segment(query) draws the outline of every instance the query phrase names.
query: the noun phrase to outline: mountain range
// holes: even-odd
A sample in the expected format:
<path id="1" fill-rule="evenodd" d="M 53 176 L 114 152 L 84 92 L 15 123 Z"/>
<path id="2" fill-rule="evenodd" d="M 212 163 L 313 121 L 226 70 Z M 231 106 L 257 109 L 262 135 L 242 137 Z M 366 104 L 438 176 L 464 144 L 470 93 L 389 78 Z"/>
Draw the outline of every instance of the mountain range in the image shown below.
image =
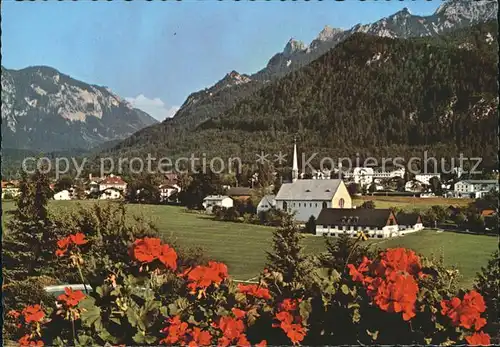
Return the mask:
<path id="1" fill-rule="evenodd" d="M 180 108 L 173 118 L 165 121 L 169 125 L 195 126 L 206 120 L 231 108 L 240 100 L 245 98 L 268 83 L 302 67 L 315 60 L 355 33 L 365 33 L 371 35 L 390 38 L 437 37 L 442 34 L 471 25 L 496 19 L 498 8 L 498 1 L 447 0 L 431 16 L 422 16 L 412 15 L 407 8 L 370 24 L 358 24 L 347 30 L 326 26 L 309 45 L 292 38 L 285 46 L 282 52 L 277 53 L 270 59 L 265 68 L 251 75 L 241 74 L 235 71 L 228 74 L 213 86 L 191 94 Z"/>
<path id="2" fill-rule="evenodd" d="M 309 45 L 291 38 L 283 50 L 272 57 L 265 68 L 253 74 L 241 74 L 233 70 L 211 87 L 190 94 L 174 117 L 159 123 L 105 88 L 86 84 L 47 67 L 33 67 L 16 71 L 2 68 L 2 123 L 3 147 L 54 150 L 97 147 L 102 155 L 153 154 L 179 156 L 202 150 L 213 155 L 240 155 L 252 161 L 255 151 L 288 147 L 294 135 L 299 134 L 304 145 L 313 150 L 341 153 L 348 149 L 380 154 L 403 149 L 412 153 L 431 147 L 442 155 L 464 149 L 471 153 L 485 153 L 492 158 L 490 145 L 495 145 L 496 120 L 497 94 L 497 25 L 493 22 L 477 25 L 496 19 L 498 6 L 497 1 L 447 0 L 431 16 L 415 16 L 405 9 L 371 24 L 358 24 L 346 31 L 326 26 Z M 465 136 L 470 129 L 485 132 L 486 136 Z"/>
<path id="3" fill-rule="evenodd" d="M 16 70 L 7 69 L 2 66 L 1 70 L 2 102 L 1 110 L 2 116 L 2 147 L 28 150 L 47 151 L 79 149 L 89 149 L 112 140 L 122 139 L 145 127 L 156 123 L 156 120 L 141 110 L 133 108 L 129 103 L 115 94 L 107 88 L 88 84 L 72 78 L 52 68 L 44 66 L 37 66 Z"/>
<path id="4" fill-rule="evenodd" d="M 296 135 L 301 147 L 308 152 L 336 158 L 355 155 L 383 157 L 409 156 L 421 156 L 424 151 L 439 158 L 458 157 L 460 153 L 467 157 L 483 157 L 483 165 L 492 167 L 497 163 L 498 55 L 498 25 L 494 20 L 436 37 L 397 39 L 356 33 L 311 63 L 268 84 L 226 111 L 203 122 L 192 128 L 184 128 L 173 125 L 175 120 L 150 127 L 136 133 L 105 154 L 113 156 L 145 155 L 149 153 L 155 157 L 202 156 L 227 158 L 237 156 L 248 163 L 256 160 L 256 153 L 278 154 L 278 150 L 289 149 Z"/>

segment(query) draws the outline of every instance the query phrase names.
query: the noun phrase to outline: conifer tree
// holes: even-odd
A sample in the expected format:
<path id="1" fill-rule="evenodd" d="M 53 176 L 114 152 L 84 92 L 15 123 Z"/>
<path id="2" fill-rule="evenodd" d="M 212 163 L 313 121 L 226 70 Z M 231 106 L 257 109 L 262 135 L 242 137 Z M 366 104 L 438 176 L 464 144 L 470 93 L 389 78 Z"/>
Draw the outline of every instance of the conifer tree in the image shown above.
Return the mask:
<path id="1" fill-rule="evenodd" d="M 267 252 L 267 269 L 281 274 L 285 283 L 299 282 L 303 276 L 307 266 L 307 258 L 304 254 L 301 242 L 302 236 L 299 228 L 295 222 L 293 216 L 288 214 L 283 217 L 281 226 L 273 234 L 273 252 Z"/>
<path id="2" fill-rule="evenodd" d="M 54 226 L 48 215 L 47 204 L 50 197 L 49 181 L 47 175 L 37 169 L 30 179 L 23 172 L 20 184 L 20 194 L 17 201 L 17 207 L 11 220 L 8 222 L 3 244 L 3 256 L 4 274 L 7 281 L 25 279 L 29 276 L 37 276 L 43 274 L 50 268 L 49 263 L 53 260 L 55 247 L 57 239 Z"/>

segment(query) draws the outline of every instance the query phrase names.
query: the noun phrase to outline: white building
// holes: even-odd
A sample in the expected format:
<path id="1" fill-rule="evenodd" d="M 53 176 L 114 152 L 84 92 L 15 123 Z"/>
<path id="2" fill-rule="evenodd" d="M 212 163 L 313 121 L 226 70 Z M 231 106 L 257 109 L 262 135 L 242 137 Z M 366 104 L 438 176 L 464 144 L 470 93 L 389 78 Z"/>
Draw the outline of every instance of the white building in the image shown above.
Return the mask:
<path id="1" fill-rule="evenodd" d="M 425 229 L 422 222 L 421 216 L 415 213 L 407 213 L 399 212 L 396 216 L 398 226 L 400 233 L 400 235 L 404 235 L 410 233 L 418 231 Z"/>
<path id="2" fill-rule="evenodd" d="M 297 221 L 304 222 L 308 221 L 311 216 L 317 218 L 322 209 L 327 208 L 352 208 L 352 200 L 346 187 L 343 181 L 339 179 L 322 180 L 314 179 L 304 179 L 289 183 L 283 184 L 275 198 L 276 202 L 276 208 L 291 213 L 295 213 L 295 218 Z"/>
<path id="3" fill-rule="evenodd" d="M 122 196 L 123 192 L 121 190 L 114 188 L 106 188 L 100 192 L 99 199 L 104 200 L 114 200 L 122 198 L 123 194 Z"/>
<path id="4" fill-rule="evenodd" d="M 428 173 L 430 174 L 425 174 L 421 173 L 423 174 L 416 174 L 414 179 L 426 185 L 430 185 L 430 179 L 433 177 L 437 177 L 440 181 L 441 179 L 441 174 L 436 174 Z"/>
<path id="5" fill-rule="evenodd" d="M 484 195 L 492 190 L 499 192 L 499 186 L 497 180 L 464 180 L 457 182 L 454 186 L 454 196 L 458 198 L 480 198 Z"/>
<path id="6" fill-rule="evenodd" d="M 67 190 L 63 190 L 59 192 L 55 194 L 54 193 L 53 199 L 56 200 L 71 200 L 72 197 L 69 191 Z"/>
<path id="7" fill-rule="evenodd" d="M 120 192 L 125 192 L 126 188 L 127 188 L 127 184 L 120 176 L 116 176 L 112 174 L 111 174 L 99 182 L 99 191 L 101 192 L 106 190 L 110 188 L 112 188 L 122 191 Z"/>
<path id="8" fill-rule="evenodd" d="M 173 195 L 180 192 L 181 191 L 181 187 L 176 184 L 163 184 L 159 186 L 160 197 L 162 201 L 166 201 L 167 200 Z"/>
<path id="9" fill-rule="evenodd" d="M 405 174 L 405 168 L 403 167 L 392 170 L 386 171 L 381 171 L 375 170 L 370 167 L 356 167 L 350 172 L 345 172 L 344 177 L 348 180 L 350 180 L 358 184 L 362 187 L 366 187 L 373 183 L 374 181 L 379 182 L 386 179 L 397 177 L 403 178 Z"/>
<path id="10" fill-rule="evenodd" d="M 401 235 L 400 234 L 395 215 L 390 209 L 340 209 L 324 208 L 318 216 L 316 223 L 316 235 L 337 236 L 346 233 L 353 237 L 357 237 L 358 233 L 363 232 L 368 238 L 387 238 Z"/>
<path id="11" fill-rule="evenodd" d="M 263 197 L 257 206 L 256 211 L 257 209 L 257 214 L 267 211 L 273 208 L 276 208 L 276 202 L 275 195 L 267 195 Z"/>
<path id="12" fill-rule="evenodd" d="M 227 208 L 233 207 L 233 198 L 232 200 L 229 196 L 221 195 L 212 195 L 205 197 L 203 201 L 203 206 L 207 212 L 212 213 L 213 207 L 216 206 Z"/>

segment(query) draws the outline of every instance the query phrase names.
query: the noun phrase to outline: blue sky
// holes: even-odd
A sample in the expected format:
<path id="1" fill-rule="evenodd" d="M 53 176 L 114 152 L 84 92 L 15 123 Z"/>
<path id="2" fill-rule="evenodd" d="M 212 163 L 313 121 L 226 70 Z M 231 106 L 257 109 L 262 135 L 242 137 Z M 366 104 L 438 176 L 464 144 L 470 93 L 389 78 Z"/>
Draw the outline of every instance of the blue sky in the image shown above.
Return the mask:
<path id="1" fill-rule="evenodd" d="M 309 44 L 326 25 L 347 29 L 358 23 L 370 23 L 406 7 L 414 14 L 431 15 L 442 2 L 438 0 L 396 1 L 359 1 L 355 0 L 311 2 L 274 1 L 270 2 L 200 1 L 191 0 L 160 2 L 133 1 L 94 2 L 81 0 L 77 2 L 66 1 L 30 2 L 2 1 L 2 66 L 14 69 L 35 65 L 49 65 L 73 77 L 89 83 L 107 86 L 120 96 L 127 98 L 140 108 L 161 120 L 170 115 L 181 105 L 189 94 L 211 85 L 233 70 L 243 73 L 253 73 L 263 68 L 274 54 L 282 50 L 291 37 Z"/>

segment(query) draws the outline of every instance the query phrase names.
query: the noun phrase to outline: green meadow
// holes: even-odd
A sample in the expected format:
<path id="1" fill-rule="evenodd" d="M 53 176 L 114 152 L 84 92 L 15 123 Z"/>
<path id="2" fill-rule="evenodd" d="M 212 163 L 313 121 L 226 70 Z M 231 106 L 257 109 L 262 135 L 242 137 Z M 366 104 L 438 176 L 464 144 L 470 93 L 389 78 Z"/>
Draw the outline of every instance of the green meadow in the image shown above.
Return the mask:
<path id="1" fill-rule="evenodd" d="M 266 252 L 271 250 L 273 228 L 255 225 L 215 221 L 210 216 L 200 213 L 187 212 L 184 208 L 176 206 L 154 205 L 126 205 L 128 210 L 131 214 L 142 215 L 153 221 L 164 236 L 174 240 L 181 245 L 202 247 L 209 257 L 227 263 L 230 273 L 237 279 L 246 280 L 256 276 L 266 263 Z M 420 232 L 393 239 L 368 241 L 381 248 L 396 247 L 400 246 L 410 248 L 425 255 L 443 256 L 446 264 L 450 266 L 456 266 L 462 274 L 462 284 L 468 287 L 472 285 L 475 274 L 486 263 L 489 256 L 497 248 L 498 242 L 495 237 L 480 235 L 463 234 L 448 232 L 438 232 L 431 230 L 425 230 Z M 87 200 L 85 201 L 51 201 L 49 207 L 52 213 L 68 212 L 79 207 L 96 203 L 106 204 L 111 202 Z M 325 250 L 325 243 L 322 237 L 311 235 L 305 235 L 304 242 L 305 251 L 309 253 L 318 253 Z M 6 221 L 9 217 L 8 211 L 14 209 L 14 203 L 5 201 L 2 205 L 4 213 L 2 222 L 4 226 Z"/>

